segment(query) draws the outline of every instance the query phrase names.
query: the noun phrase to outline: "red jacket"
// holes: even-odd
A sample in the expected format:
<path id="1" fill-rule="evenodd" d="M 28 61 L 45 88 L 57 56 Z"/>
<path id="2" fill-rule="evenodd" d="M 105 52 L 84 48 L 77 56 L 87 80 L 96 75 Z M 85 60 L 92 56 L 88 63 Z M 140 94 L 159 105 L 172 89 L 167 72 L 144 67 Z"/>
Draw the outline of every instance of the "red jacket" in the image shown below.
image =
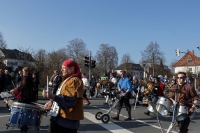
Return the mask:
<path id="1" fill-rule="evenodd" d="M 160 96 L 164 96 L 164 92 L 165 86 L 162 82 L 159 84 L 159 87 L 157 95 Z"/>

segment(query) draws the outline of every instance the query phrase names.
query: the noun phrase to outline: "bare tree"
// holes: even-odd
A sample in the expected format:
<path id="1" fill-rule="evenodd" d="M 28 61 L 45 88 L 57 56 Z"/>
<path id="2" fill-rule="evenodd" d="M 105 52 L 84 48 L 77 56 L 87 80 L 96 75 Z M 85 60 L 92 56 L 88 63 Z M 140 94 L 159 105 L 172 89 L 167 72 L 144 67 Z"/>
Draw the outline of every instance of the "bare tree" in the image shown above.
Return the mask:
<path id="1" fill-rule="evenodd" d="M 65 50 L 66 52 L 66 49 L 59 49 L 61 50 L 50 52 L 52 53 L 48 53 L 47 60 L 47 65 L 46 63 L 47 67 L 46 68 L 52 72 L 49 73 L 52 73 L 54 69 L 55 70 L 60 70 L 61 68 L 61 66 L 64 60 L 68 59 L 68 55 L 67 57 Z"/>
<path id="2" fill-rule="evenodd" d="M 131 58 L 130 54 L 127 53 L 123 55 L 121 59 L 121 64 L 128 63 L 133 63 L 132 59 Z"/>
<path id="3" fill-rule="evenodd" d="M 118 54 L 115 47 L 111 46 L 107 44 L 101 44 L 98 51 L 97 52 L 95 56 L 95 58 L 97 61 L 97 67 L 98 67 L 102 68 L 100 69 L 102 73 L 106 73 L 106 72 L 110 71 L 118 65 Z"/>
<path id="4" fill-rule="evenodd" d="M 143 62 L 147 62 L 151 63 L 151 64 L 153 68 L 153 76 L 154 74 L 154 65 L 155 63 L 159 63 L 161 59 L 164 63 L 165 62 L 164 53 L 160 51 L 160 47 L 159 44 L 151 42 L 146 48 L 144 51 L 141 51 L 142 61 Z"/>
<path id="5" fill-rule="evenodd" d="M 67 45 L 66 52 L 69 58 L 75 60 L 78 64 L 82 63 L 83 59 L 84 56 L 87 55 L 88 51 L 86 49 L 86 44 L 80 39 L 76 38 L 73 40 L 69 41 L 69 44 Z"/>
<path id="6" fill-rule="evenodd" d="M 35 63 L 35 70 L 39 72 L 41 72 L 45 71 L 47 56 L 47 54 L 45 50 L 41 49 L 34 55 Z"/>
<path id="7" fill-rule="evenodd" d="M 33 56 L 35 60 L 35 65 L 34 69 L 38 74 L 38 75 L 40 82 L 40 87 L 44 87 L 46 84 L 46 78 L 48 74 L 47 73 L 48 69 L 46 69 L 47 63 L 47 52 L 43 49 L 38 50 Z"/>
<path id="8" fill-rule="evenodd" d="M 40 80 L 40 84 L 41 86 L 45 86 L 46 84 L 47 76 L 49 76 L 49 79 L 53 73 L 54 70 L 60 70 L 61 68 L 62 62 L 68 58 L 68 56 L 66 54 L 66 49 L 62 48 L 64 49 L 56 50 L 58 51 L 53 51 L 48 53 L 44 50 L 42 49 L 37 52 L 34 56 L 35 60 L 35 72 L 36 70 L 39 74 Z"/>
<path id="9" fill-rule="evenodd" d="M 0 48 L 1 48 L 5 49 L 7 46 L 6 42 L 3 37 L 2 33 L 0 31 Z"/>

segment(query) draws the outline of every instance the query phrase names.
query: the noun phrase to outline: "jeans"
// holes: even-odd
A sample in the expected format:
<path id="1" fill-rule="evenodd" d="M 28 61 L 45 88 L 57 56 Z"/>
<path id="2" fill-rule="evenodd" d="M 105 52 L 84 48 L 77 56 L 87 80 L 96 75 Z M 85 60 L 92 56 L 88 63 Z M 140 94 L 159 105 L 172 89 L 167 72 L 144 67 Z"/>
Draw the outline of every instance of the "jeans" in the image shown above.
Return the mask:
<path id="1" fill-rule="evenodd" d="M 95 87 L 91 87 L 93 88 L 90 88 L 90 97 L 93 97 L 94 95 Z"/>
<path id="2" fill-rule="evenodd" d="M 99 93 L 100 95 L 100 90 L 96 89 L 95 90 L 95 96 L 93 97 L 98 97 Z"/>

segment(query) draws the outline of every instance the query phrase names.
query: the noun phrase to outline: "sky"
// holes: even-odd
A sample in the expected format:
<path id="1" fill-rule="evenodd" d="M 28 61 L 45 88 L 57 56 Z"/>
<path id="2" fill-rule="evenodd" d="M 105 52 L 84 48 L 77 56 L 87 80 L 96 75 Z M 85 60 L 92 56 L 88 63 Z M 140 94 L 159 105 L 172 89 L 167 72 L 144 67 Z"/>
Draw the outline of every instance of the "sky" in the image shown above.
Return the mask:
<path id="1" fill-rule="evenodd" d="M 177 57 L 175 51 L 176 49 L 180 49 L 181 52 L 186 52 L 189 50 L 194 50 L 196 56 L 200 57 L 200 50 L 196 48 L 200 45 L 200 0 L 118 0 L 0 0 L 0 30 L 7 44 L 7 48 L 12 49 L 17 49 L 21 48 L 26 49 L 33 49 L 35 50 L 44 49 L 49 52 L 58 50 L 62 48 L 66 48 L 70 41 L 76 38 L 81 39 L 86 45 L 87 49 L 95 55 L 101 44 L 107 44 L 115 47 L 118 53 L 119 63 L 124 54 L 129 54 L 134 63 L 139 63 L 141 59 L 141 51 L 144 51 L 151 42 L 158 43 L 160 47 L 160 51 L 164 53 L 165 60 L 164 64 L 168 65 L 184 56 L 184 53 Z"/>

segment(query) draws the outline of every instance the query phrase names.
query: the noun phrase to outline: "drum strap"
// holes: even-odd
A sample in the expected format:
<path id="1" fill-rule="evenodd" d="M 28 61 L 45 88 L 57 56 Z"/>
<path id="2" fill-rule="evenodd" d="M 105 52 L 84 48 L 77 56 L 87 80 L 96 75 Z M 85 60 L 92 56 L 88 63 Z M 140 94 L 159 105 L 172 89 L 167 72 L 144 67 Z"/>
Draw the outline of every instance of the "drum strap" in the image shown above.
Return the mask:
<path id="1" fill-rule="evenodd" d="M 57 103 L 58 102 L 53 101 L 53 102 L 49 115 L 56 117 L 58 115 L 60 108 Z M 61 85 L 59 87 L 57 91 L 56 95 L 59 95 L 63 86 L 72 76 L 69 77 L 63 81 Z"/>

